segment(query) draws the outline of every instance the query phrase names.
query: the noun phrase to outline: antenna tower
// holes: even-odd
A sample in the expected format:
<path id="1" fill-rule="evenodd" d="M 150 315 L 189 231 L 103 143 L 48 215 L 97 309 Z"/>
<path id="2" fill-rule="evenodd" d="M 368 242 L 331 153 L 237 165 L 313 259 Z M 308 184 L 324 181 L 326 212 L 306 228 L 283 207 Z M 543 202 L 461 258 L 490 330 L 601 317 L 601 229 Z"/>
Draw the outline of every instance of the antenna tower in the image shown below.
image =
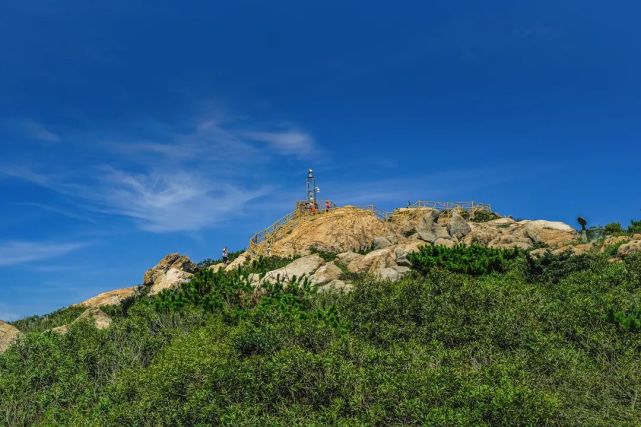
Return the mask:
<path id="1" fill-rule="evenodd" d="M 308 170 L 307 179 L 307 201 L 311 203 L 316 204 L 316 195 L 319 190 L 316 186 L 315 176 L 314 176 L 312 168 Z"/>

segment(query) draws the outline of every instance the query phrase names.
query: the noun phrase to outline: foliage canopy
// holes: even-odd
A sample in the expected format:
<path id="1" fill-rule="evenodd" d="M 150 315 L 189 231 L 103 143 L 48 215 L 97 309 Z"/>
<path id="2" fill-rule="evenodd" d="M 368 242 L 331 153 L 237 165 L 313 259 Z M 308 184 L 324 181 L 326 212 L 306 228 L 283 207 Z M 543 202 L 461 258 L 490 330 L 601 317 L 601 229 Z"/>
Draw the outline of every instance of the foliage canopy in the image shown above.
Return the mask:
<path id="1" fill-rule="evenodd" d="M 51 317 L 16 323 L 33 331 L 0 357 L 0 423 L 8 425 L 551 425 L 638 425 L 641 419 L 641 405 L 635 404 L 641 385 L 641 341 L 637 327 L 641 302 L 641 257 L 631 257 L 620 263 L 608 263 L 604 255 L 590 255 L 587 259 L 549 256 L 531 266 L 522 254 L 455 248 L 446 253 L 426 248 L 415 259 L 425 260 L 427 275 L 414 275 L 394 284 L 363 278 L 348 295 L 318 294 L 304 279 L 288 286 L 278 283 L 256 292 L 249 287 L 246 277 L 250 272 L 261 274 L 286 260 L 266 259 L 239 273 L 213 273 L 203 269 L 188 285 L 149 297 L 142 292 L 122 306 L 108 311 L 115 318 L 110 329 L 100 330 L 79 322 L 65 336 L 41 331 L 51 324 Z M 485 260 L 469 269 L 460 264 L 472 254 Z"/>

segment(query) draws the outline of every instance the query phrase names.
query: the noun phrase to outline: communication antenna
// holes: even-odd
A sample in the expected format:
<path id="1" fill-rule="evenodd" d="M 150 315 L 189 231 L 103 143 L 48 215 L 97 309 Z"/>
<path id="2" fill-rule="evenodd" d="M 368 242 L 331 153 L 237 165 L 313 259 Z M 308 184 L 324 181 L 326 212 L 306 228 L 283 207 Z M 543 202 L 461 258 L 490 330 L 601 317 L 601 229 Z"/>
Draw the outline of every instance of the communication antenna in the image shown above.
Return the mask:
<path id="1" fill-rule="evenodd" d="M 312 169 L 309 169 L 307 176 L 307 201 L 314 204 L 316 203 L 316 194 L 321 190 L 316 186 L 315 177 Z"/>

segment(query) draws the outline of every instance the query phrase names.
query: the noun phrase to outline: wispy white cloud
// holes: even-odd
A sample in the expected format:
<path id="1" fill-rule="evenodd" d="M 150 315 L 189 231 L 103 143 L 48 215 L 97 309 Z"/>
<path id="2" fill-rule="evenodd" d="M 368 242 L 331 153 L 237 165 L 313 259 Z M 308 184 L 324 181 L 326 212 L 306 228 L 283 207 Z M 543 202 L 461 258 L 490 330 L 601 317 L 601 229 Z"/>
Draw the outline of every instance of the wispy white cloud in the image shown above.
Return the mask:
<path id="1" fill-rule="evenodd" d="M 34 203 L 33 206 L 70 217 L 77 216 L 82 219 L 87 211 L 130 218 L 140 230 L 158 233 L 167 232 L 193 232 L 220 224 L 243 213 L 247 206 L 276 188 L 260 171 L 273 166 L 273 162 L 288 157 L 298 158 L 312 152 L 315 148 L 312 136 L 298 130 L 266 131 L 245 131 L 242 126 L 216 114 L 194 120 L 189 124 L 171 126 L 164 123 L 146 123 L 143 137 L 132 138 L 126 131 L 122 136 L 112 135 L 83 134 L 75 138 L 77 146 L 89 144 L 104 155 L 98 156 L 93 152 L 92 161 L 75 168 L 65 167 L 66 158 L 55 165 L 0 165 L 0 174 L 28 181 L 64 196 L 64 210 Z M 74 143 L 74 138 L 70 138 L 70 148 Z M 93 163 L 97 157 L 101 163 Z"/>
<path id="2" fill-rule="evenodd" d="M 4 120 L 0 121 L 0 126 L 11 134 L 22 137 L 24 137 L 43 143 L 52 144 L 61 142 L 62 140 L 61 136 L 45 126 L 44 124 L 32 119 L 12 119 L 10 120 Z"/>
<path id="3" fill-rule="evenodd" d="M 208 161 L 220 162 L 222 167 L 230 163 L 241 163 L 246 164 L 274 157 L 287 157 L 306 158 L 317 152 L 318 148 L 312 135 L 290 126 L 281 126 L 269 131 L 257 129 L 252 125 L 252 130 L 227 118 L 214 115 L 195 120 L 193 125 L 176 132 L 165 129 L 161 138 L 141 140 L 108 141 L 112 150 L 129 154 L 154 156 L 158 159 L 165 159 L 173 162 Z M 166 128 L 164 125 L 156 125 L 160 128 Z M 270 129 L 275 126 L 269 124 Z"/>
<path id="4" fill-rule="evenodd" d="M 315 144 L 313 139 L 309 134 L 296 130 L 287 130 L 279 132 L 243 132 L 242 135 L 251 140 L 267 143 L 271 148 L 284 155 L 293 155 L 302 158 L 308 157 L 314 152 Z"/>
<path id="5" fill-rule="evenodd" d="M 54 213 L 71 219 L 95 224 L 96 220 L 82 213 L 69 210 L 58 207 L 40 203 L 32 202 L 22 202 L 20 203 L 15 203 L 15 205 L 29 207 L 39 209 L 48 212 Z"/>
<path id="6" fill-rule="evenodd" d="M 87 199 L 93 200 L 98 208 L 105 212 L 129 217 L 137 221 L 141 229 L 153 232 L 194 231 L 222 222 L 230 215 L 234 215 L 250 201 L 266 193 L 267 187 L 261 187 L 257 189 L 247 189 L 227 183 L 210 180 L 185 171 L 170 173 L 133 174 L 113 169 L 103 176 L 102 185 L 95 191 L 87 191 L 83 196 Z"/>
<path id="7" fill-rule="evenodd" d="M 0 242 L 0 267 L 5 266 L 10 266 L 62 256 L 87 246 L 87 243 L 81 242 L 56 242 L 44 241 L 40 242 L 34 241 L 7 241 L 5 242 Z"/>

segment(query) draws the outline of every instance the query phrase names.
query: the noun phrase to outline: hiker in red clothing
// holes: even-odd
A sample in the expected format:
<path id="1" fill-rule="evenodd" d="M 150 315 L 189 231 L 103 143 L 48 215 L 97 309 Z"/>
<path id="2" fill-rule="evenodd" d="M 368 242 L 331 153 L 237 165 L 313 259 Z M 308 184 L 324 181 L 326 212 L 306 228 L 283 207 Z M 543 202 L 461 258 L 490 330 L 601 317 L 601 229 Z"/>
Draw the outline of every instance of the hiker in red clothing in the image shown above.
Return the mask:
<path id="1" fill-rule="evenodd" d="M 325 211 L 326 213 L 329 212 L 329 211 L 331 207 L 331 203 L 328 199 L 326 202 L 325 200 Z"/>

